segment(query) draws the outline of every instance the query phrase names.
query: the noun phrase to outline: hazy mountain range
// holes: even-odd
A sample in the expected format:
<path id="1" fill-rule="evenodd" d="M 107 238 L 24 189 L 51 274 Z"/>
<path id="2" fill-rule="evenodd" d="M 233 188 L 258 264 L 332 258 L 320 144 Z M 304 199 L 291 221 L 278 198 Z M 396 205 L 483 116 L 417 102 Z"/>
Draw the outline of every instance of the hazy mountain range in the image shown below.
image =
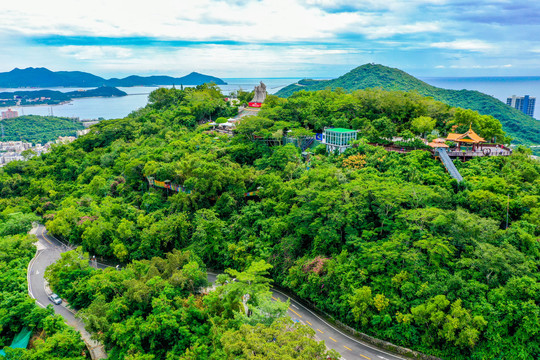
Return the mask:
<path id="1" fill-rule="evenodd" d="M 0 88 L 46 87 L 100 87 L 104 86 L 117 87 L 146 86 L 169 85 L 199 85 L 205 83 L 213 82 L 219 85 L 226 85 L 226 82 L 216 77 L 193 72 L 185 76 L 176 78 L 168 76 L 151 76 L 145 77 L 134 75 L 119 79 L 117 78 L 106 79 L 86 72 L 74 71 L 62 71 L 54 72 L 45 68 L 31 68 L 21 69 L 16 68 L 11 71 L 0 73 Z"/>

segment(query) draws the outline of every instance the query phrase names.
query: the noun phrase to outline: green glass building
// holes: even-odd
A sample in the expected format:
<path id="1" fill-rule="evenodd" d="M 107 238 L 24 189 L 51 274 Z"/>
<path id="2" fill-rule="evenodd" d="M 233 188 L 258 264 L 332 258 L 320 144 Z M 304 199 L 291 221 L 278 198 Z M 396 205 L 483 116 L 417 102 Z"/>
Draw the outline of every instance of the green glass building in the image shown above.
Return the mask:
<path id="1" fill-rule="evenodd" d="M 342 153 L 349 147 L 352 141 L 357 139 L 357 135 L 358 131 L 356 130 L 340 128 L 328 128 L 323 130 L 323 138 L 322 143 L 326 145 L 327 152 L 333 152 L 337 150 Z"/>

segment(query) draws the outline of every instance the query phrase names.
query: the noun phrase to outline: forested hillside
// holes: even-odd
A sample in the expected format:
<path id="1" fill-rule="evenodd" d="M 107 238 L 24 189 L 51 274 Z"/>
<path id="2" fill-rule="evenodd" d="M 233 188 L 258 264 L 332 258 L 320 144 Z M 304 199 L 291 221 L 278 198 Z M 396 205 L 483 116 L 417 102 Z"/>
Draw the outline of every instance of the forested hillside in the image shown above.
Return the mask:
<path id="1" fill-rule="evenodd" d="M 335 89 L 340 88 L 350 91 L 369 88 L 380 88 L 386 90 L 412 91 L 425 96 L 429 96 L 451 106 L 474 110 L 484 115 L 490 115 L 501 121 L 504 130 L 513 140 L 517 144 L 540 144 L 540 122 L 507 105 L 499 100 L 493 97 L 477 91 L 463 90 L 451 90 L 439 88 L 428 84 L 400 70 L 376 64 L 367 64 L 356 68 L 340 77 L 332 80 L 325 81 L 303 80 L 285 87 L 275 94 L 278 96 L 287 97 L 298 91 L 305 90 L 310 91 L 328 88 Z"/>
<path id="2" fill-rule="evenodd" d="M 84 126 L 78 121 L 72 119 L 49 116 L 27 115 L 15 118 L 2 120 L 4 138 L 0 141 L 21 141 L 45 144 L 46 142 L 55 140 L 60 136 L 75 136 L 77 130 L 84 129 Z"/>
<path id="3" fill-rule="evenodd" d="M 123 119 L 104 121 L 92 127 L 91 133 L 30 161 L 9 163 L 0 172 L 0 210 L 34 212 L 44 218 L 49 231 L 89 252 L 124 264 L 124 271 L 93 271 L 73 253 L 47 273 L 54 288 L 80 308 L 91 329 L 105 345 L 112 359 L 166 359 L 247 358 L 247 333 L 268 333 L 264 326 L 287 327 L 280 319 L 273 322 L 263 296 L 248 304 L 258 316 L 239 318 L 239 298 L 249 283 L 261 284 L 262 294 L 268 288 L 263 276 L 267 271 L 274 281 L 363 333 L 447 359 L 535 359 L 540 357 L 540 284 L 539 280 L 540 248 L 540 165 L 521 147 L 510 157 L 480 158 L 456 165 L 466 180 L 458 185 L 429 151 L 417 150 L 401 155 L 370 144 L 397 135 L 413 139 L 415 134 L 445 134 L 455 124 L 459 130 L 471 126 L 480 136 L 504 138 L 501 124 L 492 117 L 454 108 L 416 94 L 378 90 L 301 92 L 285 99 L 270 96 L 258 116 L 242 119 L 234 137 L 212 132 L 209 125 L 198 125 L 198 120 L 233 116 L 236 109 L 229 106 L 215 86 L 181 89 L 160 89 L 150 95 L 150 105 Z M 327 154 L 324 147 L 315 147 L 307 160 L 295 145 L 271 146 L 285 134 L 300 138 L 326 126 L 358 128 L 362 138 L 343 154 Z M 205 297 L 192 292 L 204 283 L 204 268 L 229 269 L 230 276 L 240 279 Z M 181 185 L 190 191 L 178 193 L 148 186 L 147 176 Z M 245 192 L 256 190 L 258 195 L 246 197 Z"/>

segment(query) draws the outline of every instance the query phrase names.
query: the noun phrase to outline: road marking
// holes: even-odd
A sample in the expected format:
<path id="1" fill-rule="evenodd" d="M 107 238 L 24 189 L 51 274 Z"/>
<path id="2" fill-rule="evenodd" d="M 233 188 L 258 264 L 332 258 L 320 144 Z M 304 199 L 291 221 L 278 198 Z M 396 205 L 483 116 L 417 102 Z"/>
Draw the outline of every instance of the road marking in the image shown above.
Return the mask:
<path id="1" fill-rule="evenodd" d="M 39 270 L 36 270 L 35 274 L 37 274 L 35 275 L 39 274 Z"/>
<path id="2" fill-rule="evenodd" d="M 302 318 L 302 316 L 292 309 L 290 308 L 288 309 L 291 311 L 299 317 Z"/>
<path id="3" fill-rule="evenodd" d="M 332 341 L 337 342 L 337 340 L 333 339 L 335 338 L 329 337 Z"/>
<path id="4" fill-rule="evenodd" d="M 46 237 L 44 234 L 45 228 L 42 228 L 41 237 L 45 240 L 51 245 L 53 245 Z"/>
<path id="5" fill-rule="evenodd" d="M 319 333 L 324 333 L 324 332 L 317 328 L 317 331 L 321 332 Z"/>
<path id="6" fill-rule="evenodd" d="M 291 304 L 294 308 L 298 309 L 298 307 L 296 305 L 292 304 Z"/>
<path id="7" fill-rule="evenodd" d="M 403 357 L 395 355 L 396 354 L 391 354 L 379 348 L 369 345 L 354 338 L 346 334 L 338 329 L 334 327 L 327 321 L 322 318 L 306 307 L 302 306 L 303 310 L 308 312 L 316 318 L 327 325 L 331 327 L 332 330 L 338 333 L 347 338 L 353 342 L 369 348 L 375 351 L 388 355 L 392 358 L 397 359 L 404 359 Z M 280 294 L 288 298 L 288 296 L 282 292 L 276 289 L 272 289 L 273 292 Z"/>
<path id="8" fill-rule="evenodd" d="M 388 359 L 382 356 L 378 355 L 378 357 L 384 360 L 388 360 Z"/>
<path id="9" fill-rule="evenodd" d="M 352 351 L 352 349 L 348 348 L 350 347 L 344 346 L 347 350 Z"/>
<path id="10" fill-rule="evenodd" d="M 393 359 L 405 360 L 405 358 L 394 354 L 389 353 L 385 351 L 358 340 L 345 333 L 334 327 L 327 321 L 322 318 L 307 307 L 301 306 L 302 310 L 306 311 L 319 320 L 330 327 L 332 331 L 334 331 L 340 334 L 353 342 L 365 347 L 372 349 L 374 351 L 385 354 L 389 356 Z M 278 290 L 272 287 L 271 291 L 275 293 L 280 294 L 288 300 L 289 296 Z M 212 275 L 218 275 L 211 272 L 207 272 Z M 352 351 L 351 349 L 346 347 L 347 349 Z"/>
<path id="11" fill-rule="evenodd" d="M 273 295 L 272 298 L 273 300 L 277 301 L 277 300 Z"/>
<path id="12" fill-rule="evenodd" d="M 313 325 L 308 321 L 306 319 L 307 325 L 308 323 L 311 327 Z"/>
<path id="13" fill-rule="evenodd" d="M 372 359 L 368 357 L 361 354 L 359 355 L 366 359 L 370 360 Z"/>

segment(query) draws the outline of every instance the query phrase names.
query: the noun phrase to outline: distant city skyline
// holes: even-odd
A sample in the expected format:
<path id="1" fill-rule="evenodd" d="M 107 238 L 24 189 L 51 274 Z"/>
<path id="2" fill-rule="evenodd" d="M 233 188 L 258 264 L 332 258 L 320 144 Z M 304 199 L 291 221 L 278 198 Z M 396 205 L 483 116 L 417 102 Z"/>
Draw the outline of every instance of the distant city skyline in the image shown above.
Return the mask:
<path id="1" fill-rule="evenodd" d="M 304 77 L 327 78 L 336 77 L 360 65 L 371 62 L 399 68 L 416 76 L 540 76 L 540 37 L 535 36 L 539 31 L 540 4 L 502 0 L 400 0 L 363 0 L 233 0 L 225 1 L 203 0 L 192 2 L 172 0 L 140 1 L 100 0 L 76 2 L 65 0 L 51 0 L 47 2 L 29 0 L 24 2 L 7 2 L 2 5 L 3 20 L 0 24 L 0 71 L 9 71 L 16 67 L 46 67 L 54 71 L 69 70 L 87 71 L 103 77 L 120 77 L 132 74 L 144 75 L 161 74 L 179 76 L 195 71 L 223 78 L 246 77 Z"/>

